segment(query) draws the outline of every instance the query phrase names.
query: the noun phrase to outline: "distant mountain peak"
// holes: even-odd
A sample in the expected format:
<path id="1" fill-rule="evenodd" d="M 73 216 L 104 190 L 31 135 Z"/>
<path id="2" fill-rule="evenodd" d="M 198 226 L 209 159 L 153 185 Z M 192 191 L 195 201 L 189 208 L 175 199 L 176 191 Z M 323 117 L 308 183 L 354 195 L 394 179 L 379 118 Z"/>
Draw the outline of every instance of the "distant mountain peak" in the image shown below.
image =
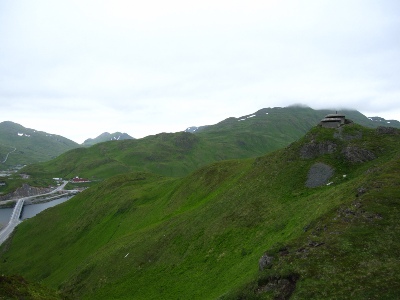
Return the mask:
<path id="1" fill-rule="evenodd" d="M 367 118 L 375 123 L 377 123 L 382 126 L 393 126 L 399 128 L 400 128 L 400 122 L 397 120 L 387 120 L 381 117 L 375 116 L 377 117 L 369 117 Z"/>
<path id="2" fill-rule="evenodd" d="M 131 139 L 135 139 L 126 133 L 118 132 L 113 133 L 105 132 L 104 132 L 97 137 L 92 139 L 93 138 L 90 138 L 84 141 L 83 146 L 91 146 L 96 144 L 99 143 L 110 141 L 124 140 Z"/>
<path id="3" fill-rule="evenodd" d="M 374 128 L 381 126 L 400 128 L 400 122 L 396 120 L 389 120 L 379 117 L 367 117 L 358 111 L 353 109 L 314 109 L 305 105 L 297 104 L 296 104 L 285 107 L 271 107 L 263 108 L 253 113 L 241 116 L 242 117 L 230 117 L 223 120 L 216 124 L 196 127 L 196 126 L 189 127 L 185 129 L 185 132 L 197 133 L 202 132 L 217 131 L 221 129 L 234 128 L 238 126 L 262 126 L 263 122 L 271 122 L 277 125 L 282 126 L 283 123 L 292 122 L 294 118 L 303 120 L 303 124 L 299 123 L 298 125 L 304 128 L 313 123 L 317 125 L 321 118 L 328 114 L 337 113 L 343 114 L 352 121 L 366 127 Z"/>

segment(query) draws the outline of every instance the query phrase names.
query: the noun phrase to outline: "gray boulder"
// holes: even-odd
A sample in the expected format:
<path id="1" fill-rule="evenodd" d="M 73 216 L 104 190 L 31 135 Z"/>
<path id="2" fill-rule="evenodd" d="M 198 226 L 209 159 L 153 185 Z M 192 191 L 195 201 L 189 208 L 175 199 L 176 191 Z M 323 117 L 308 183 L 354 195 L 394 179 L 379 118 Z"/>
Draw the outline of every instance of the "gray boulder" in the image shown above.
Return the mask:
<path id="1" fill-rule="evenodd" d="M 333 176 L 334 172 L 333 168 L 330 166 L 326 164 L 322 163 L 316 163 L 311 166 L 307 176 L 306 186 L 310 188 L 318 187 L 327 184 L 329 179 Z"/>

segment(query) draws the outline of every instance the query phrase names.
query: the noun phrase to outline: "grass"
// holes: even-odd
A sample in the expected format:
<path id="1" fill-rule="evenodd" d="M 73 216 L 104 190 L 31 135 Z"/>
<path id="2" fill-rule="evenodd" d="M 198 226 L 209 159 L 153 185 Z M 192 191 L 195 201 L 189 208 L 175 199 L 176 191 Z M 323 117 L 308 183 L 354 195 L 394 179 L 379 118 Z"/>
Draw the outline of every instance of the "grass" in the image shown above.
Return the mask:
<path id="1" fill-rule="evenodd" d="M 40 285 L 36 283 L 29 282 L 20 276 L 12 275 L 14 276 L 8 276 L 0 275 L 0 299 L 18 299 L 41 300 L 54 300 L 65 299 L 55 292 L 55 291 Z"/>
<path id="2" fill-rule="evenodd" d="M 0 160 L 1 162 L 5 159 L 7 154 L 15 148 L 17 148 L 15 152 L 10 153 L 6 162 L 4 163 L 0 163 L 0 170 L 4 170 L 17 165 L 22 165 L 50 160 L 63 153 L 79 146 L 78 144 L 61 136 L 46 133 L 27 128 L 15 123 L 6 121 L 0 123 Z"/>
<path id="3" fill-rule="evenodd" d="M 115 176 L 87 190 L 63 204 L 49 209 L 19 225 L 13 237 L 0 248 L 1 269 L 7 274 L 18 273 L 30 280 L 36 280 L 74 299 L 217 299 L 263 299 L 286 296 L 290 291 L 285 282 L 296 281 L 292 299 L 345 298 L 350 295 L 354 299 L 374 298 L 378 294 L 384 299 L 400 293 L 398 282 L 398 241 L 399 228 L 397 220 L 399 205 L 399 135 L 378 135 L 376 131 L 353 125 L 345 127 L 342 136 L 334 136 L 335 131 L 316 128 L 299 141 L 286 148 L 258 158 L 225 161 L 208 165 L 181 178 L 172 178 L 145 172 L 132 173 Z M 304 186 L 308 170 L 313 163 L 323 161 L 335 169 L 332 185 L 309 189 Z M 334 153 L 320 155 L 312 159 L 301 159 L 300 149 L 313 141 L 321 143 L 330 140 L 339 146 Z M 346 160 L 342 150 L 349 145 L 377 152 L 377 158 L 363 163 L 353 163 Z M 259 273 L 258 260 L 266 252 L 275 258 L 271 268 Z M 362 131 L 362 137 L 348 140 L 342 137 Z M 366 187 L 365 191 L 356 197 L 359 187 Z"/>
<path id="4" fill-rule="evenodd" d="M 319 111 L 304 107 L 288 107 L 284 108 L 269 108 L 260 110 L 250 117 L 229 118 L 217 124 L 205 127 L 199 133 L 193 134 L 184 132 L 172 133 L 162 133 L 136 140 L 113 141 L 97 144 L 89 148 L 80 148 L 67 152 L 53 160 L 43 163 L 28 166 L 22 171 L 36 177 L 45 178 L 56 177 L 69 178 L 77 176 L 86 177 L 94 179 L 105 179 L 120 174 L 132 172 L 149 172 L 171 177 L 180 177 L 185 176 L 198 169 L 211 163 L 224 160 L 256 157 L 285 147 L 299 139 L 305 134 L 327 114 L 332 112 L 324 109 Z M 356 122 L 372 127 L 380 125 L 383 123 L 371 121 L 357 111 L 344 111 L 347 117 L 352 119 Z M 389 124 L 396 126 L 395 122 Z"/>
<path id="5" fill-rule="evenodd" d="M 92 187 L 100 183 L 102 181 L 92 181 L 88 182 L 80 182 L 76 183 L 72 182 L 68 182 L 64 189 L 69 190 L 80 189 L 84 189 Z"/>
<path id="6" fill-rule="evenodd" d="M 30 186 L 41 187 L 55 186 L 55 181 L 51 178 L 35 178 L 23 179 L 18 175 L 13 175 L 15 176 L 7 177 L 0 177 L 0 182 L 4 182 L 7 184 L 4 186 L 0 186 L 0 195 L 5 194 L 11 193 L 24 184 L 29 184 Z"/>

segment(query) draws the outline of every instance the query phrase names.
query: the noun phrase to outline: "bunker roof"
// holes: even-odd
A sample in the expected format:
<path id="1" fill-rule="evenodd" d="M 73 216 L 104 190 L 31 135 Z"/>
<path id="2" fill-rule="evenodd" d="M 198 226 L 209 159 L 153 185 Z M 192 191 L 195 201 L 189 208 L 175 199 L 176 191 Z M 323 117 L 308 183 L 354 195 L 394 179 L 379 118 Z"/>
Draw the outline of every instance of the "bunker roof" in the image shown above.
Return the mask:
<path id="1" fill-rule="evenodd" d="M 333 117 L 328 117 L 330 118 L 325 118 L 320 121 L 323 122 L 340 122 L 344 119 L 343 118 L 339 118 L 335 117 L 337 118 Z"/>
<path id="2" fill-rule="evenodd" d="M 329 114 L 324 117 L 326 118 L 341 118 L 339 119 L 345 118 L 345 115 L 337 114 Z"/>

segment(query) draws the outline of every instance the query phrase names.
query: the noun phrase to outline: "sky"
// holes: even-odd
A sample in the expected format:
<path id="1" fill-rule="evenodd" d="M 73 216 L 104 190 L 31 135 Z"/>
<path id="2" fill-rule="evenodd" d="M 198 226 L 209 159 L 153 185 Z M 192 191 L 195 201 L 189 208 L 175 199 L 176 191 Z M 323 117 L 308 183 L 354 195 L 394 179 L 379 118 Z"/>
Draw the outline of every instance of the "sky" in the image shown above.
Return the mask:
<path id="1" fill-rule="evenodd" d="M 209 0 L 194 1 L 126 0 L 1 0 L 0 5 L 0 121 L 13 121 L 26 127 L 64 136 L 79 143 L 105 132 L 125 132 L 136 138 L 158 133 L 182 131 L 188 127 L 214 124 L 229 117 L 239 117 L 267 107 L 283 107 L 299 103 L 318 109 L 356 109 L 366 115 L 400 120 L 400 1 L 396 0 Z"/>

